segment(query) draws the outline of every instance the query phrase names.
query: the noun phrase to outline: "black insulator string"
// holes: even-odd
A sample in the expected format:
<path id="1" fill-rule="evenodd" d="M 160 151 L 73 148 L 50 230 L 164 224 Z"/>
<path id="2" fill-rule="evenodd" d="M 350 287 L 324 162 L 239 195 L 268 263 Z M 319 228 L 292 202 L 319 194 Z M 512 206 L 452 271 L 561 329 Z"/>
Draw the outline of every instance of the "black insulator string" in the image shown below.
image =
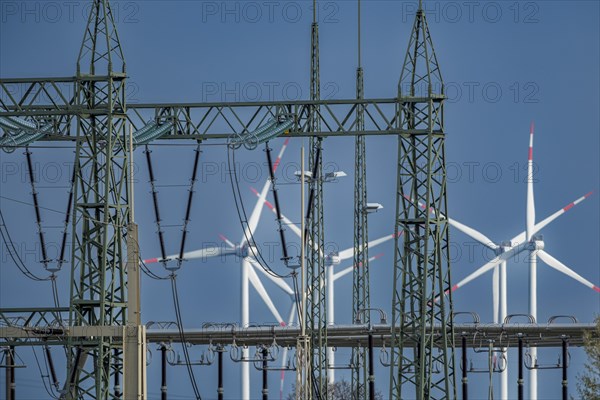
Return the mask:
<path id="1" fill-rule="evenodd" d="M 272 161 L 271 154 L 271 150 L 267 141 L 266 146 L 266 151 L 268 166 L 271 182 L 271 184 L 274 200 L 277 218 L 278 228 L 280 239 L 282 246 L 283 261 L 287 267 L 288 265 L 289 257 L 285 237 L 285 230 L 282 225 L 282 217 L 277 188 L 276 187 L 276 180 L 274 172 L 274 167 Z"/>
<path id="2" fill-rule="evenodd" d="M 151 151 L 149 149 L 147 144 L 145 150 L 148 171 L 151 188 L 151 192 L 152 196 L 155 219 L 161 254 L 161 258 L 164 264 L 167 260 L 167 254 L 166 254 L 164 241 L 163 232 L 161 228 L 161 220 L 158 202 L 158 193 L 156 189 L 155 182 L 154 172 L 151 155 Z"/>
<path id="3" fill-rule="evenodd" d="M 228 149 L 228 165 L 231 185 L 236 209 L 245 238 L 248 243 L 255 243 L 253 233 L 249 232 L 245 229 L 248 224 L 248 220 L 241 194 L 241 191 L 239 187 L 239 181 L 237 175 L 237 170 L 235 166 L 235 151 L 230 146 Z M 282 278 L 287 278 L 292 274 L 282 275 L 278 274 L 270 267 L 260 251 L 252 246 L 250 246 L 250 250 L 258 263 L 266 272 L 275 277 Z"/>
<path id="4" fill-rule="evenodd" d="M 73 199 L 74 193 L 76 173 L 76 169 L 74 166 L 71 181 L 71 186 L 68 197 L 66 210 L 65 215 L 63 231 L 61 242 L 61 248 L 58 260 L 57 261 L 59 270 L 65 261 L 65 256 L 66 246 L 68 231 L 68 226 L 70 219 L 72 207 L 71 207 Z"/>
<path id="5" fill-rule="evenodd" d="M 180 247 L 178 262 L 178 266 L 180 267 L 183 261 L 183 257 L 187 235 L 187 226 L 189 222 L 190 218 L 192 202 L 193 199 L 194 187 L 196 180 L 200 155 L 201 151 L 200 148 L 200 144 L 198 144 L 195 150 L 196 154 L 195 155 L 194 163 L 190 185 L 189 193 L 184 222 Z"/>
<path id="6" fill-rule="evenodd" d="M 41 248 L 42 257 L 41 261 L 46 267 L 49 261 L 47 257 L 46 246 L 44 234 L 42 226 L 41 214 L 39 204 L 38 198 L 38 194 L 35 187 L 35 179 L 33 171 L 33 165 L 32 160 L 31 153 L 27 147 L 25 153 L 29 179 L 32 191 L 32 196 L 35 213 L 37 228 L 38 226 L 38 235 Z"/>

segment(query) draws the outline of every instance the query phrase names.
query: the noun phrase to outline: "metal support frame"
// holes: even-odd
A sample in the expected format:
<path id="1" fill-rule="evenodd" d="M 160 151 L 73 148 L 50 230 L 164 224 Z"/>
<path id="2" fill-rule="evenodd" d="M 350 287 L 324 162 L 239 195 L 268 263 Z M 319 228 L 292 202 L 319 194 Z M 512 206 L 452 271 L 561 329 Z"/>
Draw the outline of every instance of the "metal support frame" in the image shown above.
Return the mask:
<path id="1" fill-rule="evenodd" d="M 77 73 L 73 105 L 81 111 L 76 114 L 76 129 L 77 135 L 74 194 L 70 318 L 72 325 L 110 326 L 115 325 L 125 326 L 127 319 L 126 313 L 127 303 L 125 263 L 125 227 L 128 221 L 129 209 L 129 195 L 126 183 L 128 176 L 128 159 L 126 123 L 125 85 L 126 79 L 125 62 L 111 9 L 107 0 L 95 0 L 92 5 L 77 63 Z M 101 399 L 115 398 L 115 394 L 110 388 L 113 374 L 122 374 L 123 360 L 115 359 L 113 350 L 122 348 L 122 344 L 109 337 L 98 337 L 91 343 L 76 350 L 70 340 L 68 356 L 69 373 L 74 379 L 69 383 L 65 394 L 68 399 L 86 398 Z M 87 114 L 85 110 L 98 110 Z"/>
<path id="2" fill-rule="evenodd" d="M 395 244 L 392 320 L 393 324 L 392 339 L 393 358 L 390 369 L 390 399 L 414 398 L 421 399 L 456 399 L 454 364 L 454 342 L 452 322 L 451 298 L 443 295 L 450 290 L 449 239 L 448 235 L 444 119 L 443 121 L 444 95 L 443 81 L 427 24 L 424 9 L 419 4 L 398 86 L 399 99 L 406 90 L 409 96 L 417 96 L 420 91 L 425 91 L 426 101 L 402 104 L 400 125 L 408 129 L 423 129 L 426 134 L 400 134 L 398 140 L 397 199 L 396 204 L 396 232 L 403 231 L 401 238 L 396 237 Z M 441 331 L 437 335 L 427 326 L 440 325 Z M 441 373 L 436 373 L 432 365 L 441 365 Z"/>
<path id="3" fill-rule="evenodd" d="M 355 167 L 354 190 L 354 226 L 353 289 L 353 321 L 357 321 L 362 310 L 370 310 L 368 238 L 367 202 L 366 144 L 364 135 L 357 135 L 355 139 Z M 366 399 L 368 375 L 366 360 L 367 360 L 367 349 L 358 347 L 353 350 L 352 358 L 353 362 L 352 377 L 353 399 Z M 358 59 L 356 75 L 356 97 L 358 101 L 364 99 L 364 88 L 363 71 L 361 61 L 361 47 L 360 26 L 361 6 L 359 0 L 358 5 Z M 362 106 L 358 105 L 356 111 L 357 128 L 360 132 L 365 130 L 364 111 Z M 370 324 L 370 312 L 362 312 L 364 323 Z"/>
<path id="4" fill-rule="evenodd" d="M 524 343 L 534 344 L 539 348 L 561 348 L 563 337 L 569 337 L 569 347 L 583 347 L 585 334 L 595 339 L 595 323 L 559 324 L 470 324 L 456 324 L 456 329 L 468 336 L 467 347 L 472 348 L 480 348 L 482 343 L 492 341 L 498 346 L 509 347 L 521 337 Z M 97 336 L 110 336 L 122 341 L 122 327 L 98 327 L 82 326 L 59 328 L 49 325 L 14 325 L 0 327 L 0 347 L 62 346 L 68 337 L 72 337 L 74 342 L 82 346 L 87 345 L 90 339 Z M 280 346 L 295 346 L 303 329 L 297 326 L 273 327 L 238 327 L 226 329 L 214 328 L 184 329 L 186 343 L 197 345 L 208 345 L 217 343 L 223 345 L 235 344 L 239 346 L 272 345 L 274 337 Z M 330 345 L 341 348 L 353 348 L 358 343 L 362 346 L 368 346 L 369 325 L 334 325 L 327 331 Z M 152 343 L 180 343 L 179 329 L 164 327 L 147 330 L 147 342 Z M 377 324 L 371 326 L 375 347 L 389 348 L 392 327 L 388 324 Z M 444 330 L 439 326 L 427 326 L 437 336 Z M 0 309 L 0 315 L 6 315 L 8 311 Z"/>
<path id="5" fill-rule="evenodd" d="M 323 137 L 310 137 L 309 166 L 312 172 L 312 178 L 309 185 L 310 196 L 307 213 L 307 235 L 304 245 L 308 245 L 307 256 L 307 317 L 306 322 L 307 332 L 311 341 L 311 350 L 309 354 L 309 362 L 312 381 L 312 388 L 304 388 L 304 393 L 313 393 L 311 398 L 322 399 L 327 399 L 327 348 L 326 271 L 324 255 L 323 190 L 322 170 L 323 166 Z M 313 0 L 313 22 L 311 28 L 311 36 L 310 99 L 315 102 L 320 100 L 319 30 L 316 13 L 317 1 Z M 321 106 L 315 105 L 309 109 L 308 126 L 311 131 L 321 131 Z"/>

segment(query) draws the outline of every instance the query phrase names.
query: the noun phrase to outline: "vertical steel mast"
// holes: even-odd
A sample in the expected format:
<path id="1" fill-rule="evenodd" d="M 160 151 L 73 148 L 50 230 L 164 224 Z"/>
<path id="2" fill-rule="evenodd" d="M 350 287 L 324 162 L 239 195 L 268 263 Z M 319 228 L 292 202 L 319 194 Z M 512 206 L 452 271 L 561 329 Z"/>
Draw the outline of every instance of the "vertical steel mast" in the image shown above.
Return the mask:
<path id="1" fill-rule="evenodd" d="M 313 398 L 327 398 L 327 334 L 326 311 L 326 270 L 324 254 L 323 193 L 322 158 L 322 138 L 311 137 L 310 141 L 309 162 L 309 167 L 312 172 L 312 178 L 309 185 L 308 220 L 307 228 L 308 232 L 307 239 L 308 250 L 307 265 L 308 294 L 307 299 L 307 326 L 311 342 L 310 362 L 313 385 Z M 317 1 L 313 0 L 313 22 L 311 28 L 311 41 L 310 94 L 311 100 L 320 100 L 319 38 L 317 16 Z M 320 108 L 313 105 L 310 110 L 309 121 L 309 129 L 314 132 L 320 131 Z"/>
<path id="2" fill-rule="evenodd" d="M 392 346 L 393 359 L 390 369 L 390 398 L 443 399 L 456 399 L 453 348 L 453 331 L 450 296 L 443 295 L 450 288 L 449 239 L 448 235 L 444 120 L 443 122 L 444 85 L 422 6 L 420 1 L 399 82 L 399 98 L 405 96 L 400 105 L 398 125 L 406 131 L 398 137 L 397 199 L 396 206 L 396 229 L 404 234 L 395 239 Z M 434 334 L 433 326 L 441 326 L 441 335 Z M 412 339 L 416 345 L 407 344 Z"/>
<path id="3" fill-rule="evenodd" d="M 73 232 L 70 315 L 71 324 L 103 327 L 110 326 L 125 326 L 127 321 L 126 267 L 126 236 L 130 210 L 127 180 L 129 151 L 127 138 L 125 93 L 126 71 L 124 58 L 111 9 L 108 0 L 94 0 L 91 9 L 77 63 L 77 83 L 76 104 L 81 110 L 77 117 L 77 134 Z M 78 399 L 82 398 L 99 399 L 120 398 L 119 390 L 110 391 L 113 376 L 122 374 L 122 345 L 109 336 L 96 336 L 77 344 L 69 342 L 69 371 L 66 394 L 67 398 Z"/>
<path id="4" fill-rule="evenodd" d="M 368 250 L 368 238 L 367 211 L 366 148 L 364 135 L 357 135 L 355 139 L 354 221 L 353 296 L 353 321 L 360 319 L 364 323 L 370 323 L 370 312 L 365 310 L 370 309 Z M 367 353 L 365 348 L 354 348 L 352 358 L 353 362 L 352 377 L 353 399 L 367 399 Z M 358 58 L 356 74 L 356 97 L 360 100 L 364 98 L 363 86 L 363 71 L 361 63 L 361 2 L 358 0 Z M 359 104 L 356 110 L 356 129 L 363 132 L 365 128 L 363 106 Z"/>

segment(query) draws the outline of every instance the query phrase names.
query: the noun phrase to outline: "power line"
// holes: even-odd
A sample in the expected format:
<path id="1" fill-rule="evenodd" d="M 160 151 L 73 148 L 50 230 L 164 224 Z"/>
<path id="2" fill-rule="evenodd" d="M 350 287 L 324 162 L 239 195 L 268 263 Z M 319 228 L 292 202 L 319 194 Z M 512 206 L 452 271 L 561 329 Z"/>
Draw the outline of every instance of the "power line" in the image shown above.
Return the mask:
<path id="1" fill-rule="evenodd" d="M 184 332 L 179 301 L 179 297 L 177 287 L 176 278 L 176 274 L 172 273 L 170 277 L 171 279 L 172 294 L 176 317 L 178 330 L 182 345 L 185 361 L 186 366 L 191 385 L 196 399 L 201 400 L 201 396 L 199 391 L 194 373 L 191 363 Z"/>

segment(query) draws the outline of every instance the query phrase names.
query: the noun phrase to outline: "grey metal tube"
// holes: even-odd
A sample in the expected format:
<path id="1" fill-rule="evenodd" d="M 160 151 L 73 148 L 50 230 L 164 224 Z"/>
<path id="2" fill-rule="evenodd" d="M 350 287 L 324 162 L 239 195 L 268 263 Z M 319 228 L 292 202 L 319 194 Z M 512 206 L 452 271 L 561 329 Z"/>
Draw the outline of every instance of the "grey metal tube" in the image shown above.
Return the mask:
<path id="1" fill-rule="evenodd" d="M 13 388 L 14 380 L 14 368 L 12 368 L 13 363 L 12 358 L 12 353 L 10 347 L 5 350 L 6 370 L 6 376 L 5 374 L 6 382 L 5 381 L 6 399 L 9 400 L 14 400 L 14 386 Z"/>
<path id="2" fill-rule="evenodd" d="M 518 400 L 524 400 L 523 375 L 523 340 L 522 336 L 519 336 L 518 341 L 518 379 L 517 384 L 518 396 Z"/>
<path id="3" fill-rule="evenodd" d="M 562 348 L 562 400 L 568 400 L 568 371 L 567 372 L 568 366 L 568 339 L 565 337 L 563 337 Z"/>
<path id="4" fill-rule="evenodd" d="M 374 363 L 374 354 L 373 335 L 371 330 L 369 331 L 368 342 L 369 362 L 368 366 L 369 370 L 369 400 L 375 400 L 375 386 Z"/>
<path id="5" fill-rule="evenodd" d="M 468 380 L 467 357 L 467 342 L 466 335 L 463 335 L 462 338 L 462 400 L 468 400 Z"/>
<path id="6" fill-rule="evenodd" d="M 166 352 L 167 354 L 167 349 L 165 345 L 162 345 L 161 348 L 161 400 L 167 400 L 167 371 L 166 373 L 167 365 L 167 359 Z"/>
<path id="7" fill-rule="evenodd" d="M 218 400 L 223 400 L 224 396 L 223 380 L 223 350 L 221 347 L 218 351 L 218 390 L 217 388 L 218 396 Z"/>
<path id="8" fill-rule="evenodd" d="M 119 364 L 119 350 L 115 348 L 114 353 L 115 363 L 117 368 L 116 369 L 114 376 L 114 390 L 115 396 L 117 399 L 121 398 L 122 394 L 121 390 L 120 381 L 119 367 L 118 362 Z"/>
<path id="9" fill-rule="evenodd" d="M 268 400 L 268 352 L 267 348 L 263 348 L 262 351 L 263 360 L 262 363 L 262 375 L 263 383 L 262 396 L 262 400 Z"/>

